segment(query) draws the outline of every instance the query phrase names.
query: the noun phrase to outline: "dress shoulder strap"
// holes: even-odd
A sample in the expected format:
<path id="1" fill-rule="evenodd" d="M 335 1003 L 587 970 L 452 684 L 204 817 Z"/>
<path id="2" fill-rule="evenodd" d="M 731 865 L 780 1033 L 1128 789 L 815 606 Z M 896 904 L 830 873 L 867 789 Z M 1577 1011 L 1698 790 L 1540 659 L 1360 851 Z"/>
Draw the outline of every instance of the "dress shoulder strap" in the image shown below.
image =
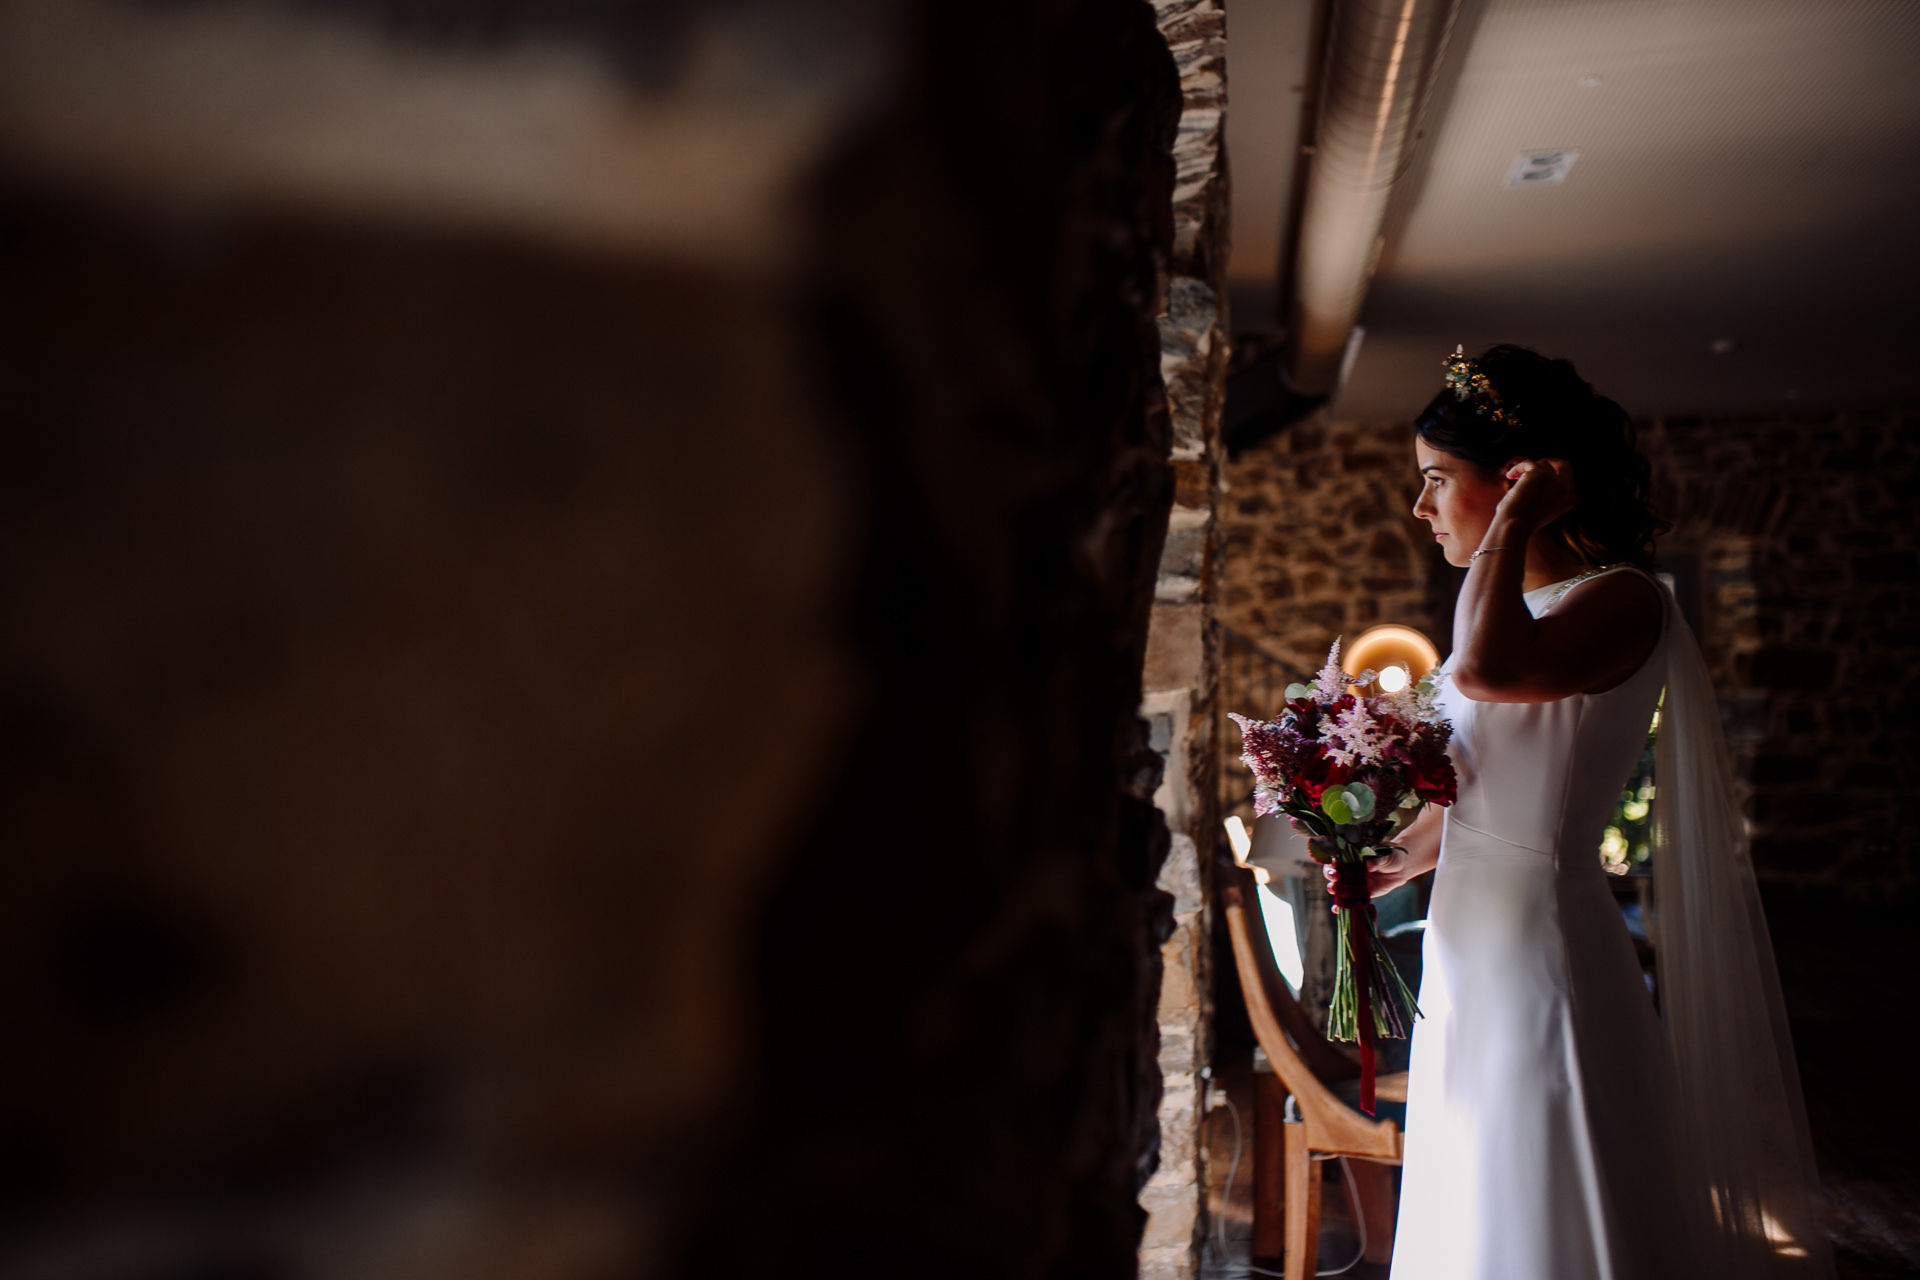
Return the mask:
<path id="1" fill-rule="evenodd" d="M 1664 586 L 1654 574 L 1640 566 L 1624 562 L 1614 564 L 1598 566 L 1554 586 L 1541 607 L 1541 614 L 1549 612 L 1573 589 L 1597 578 L 1620 571 L 1626 571 L 1636 575 L 1651 585 L 1655 592 L 1664 599 L 1665 593 Z"/>

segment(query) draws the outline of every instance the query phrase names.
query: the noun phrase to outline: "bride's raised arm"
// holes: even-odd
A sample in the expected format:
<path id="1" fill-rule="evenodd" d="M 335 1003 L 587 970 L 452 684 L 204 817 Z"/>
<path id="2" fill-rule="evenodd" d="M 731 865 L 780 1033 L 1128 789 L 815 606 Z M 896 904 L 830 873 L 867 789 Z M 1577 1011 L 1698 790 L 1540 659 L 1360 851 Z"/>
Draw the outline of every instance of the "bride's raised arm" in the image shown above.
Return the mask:
<path id="1" fill-rule="evenodd" d="M 1660 600 L 1652 585 L 1637 574 L 1611 574 L 1577 587 L 1547 616 L 1535 619 L 1522 597 L 1526 590 L 1576 576 L 1583 566 L 1556 539 L 1548 526 L 1574 506 L 1574 488 L 1570 464 L 1558 459 L 1516 460 L 1504 473 L 1510 485 L 1470 562 L 1455 612 L 1455 654 L 1448 674 L 1462 694 L 1481 702 L 1541 702 L 1612 688 L 1640 666 L 1658 643 L 1662 616 Z"/>

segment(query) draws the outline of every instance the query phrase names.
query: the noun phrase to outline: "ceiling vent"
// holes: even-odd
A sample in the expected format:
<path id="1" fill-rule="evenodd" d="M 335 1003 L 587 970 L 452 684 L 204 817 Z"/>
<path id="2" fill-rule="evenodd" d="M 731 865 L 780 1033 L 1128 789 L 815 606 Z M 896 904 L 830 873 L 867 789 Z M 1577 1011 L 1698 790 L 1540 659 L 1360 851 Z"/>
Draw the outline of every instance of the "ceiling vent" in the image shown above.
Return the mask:
<path id="1" fill-rule="evenodd" d="M 1562 182 L 1579 154 L 1577 150 L 1558 149 L 1526 152 L 1517 156 L 1506 180 L 1506 186 L 1534 185 Z"/>

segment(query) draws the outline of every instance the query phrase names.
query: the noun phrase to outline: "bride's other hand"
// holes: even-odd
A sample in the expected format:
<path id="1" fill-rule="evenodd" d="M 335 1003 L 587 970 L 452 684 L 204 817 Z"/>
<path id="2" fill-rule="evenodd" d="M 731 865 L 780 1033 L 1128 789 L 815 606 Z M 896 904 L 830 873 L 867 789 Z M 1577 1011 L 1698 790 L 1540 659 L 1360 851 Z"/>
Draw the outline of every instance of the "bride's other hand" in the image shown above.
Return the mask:
<path id="1" fill-rule="evenodd" d="M 1395 890 L 1422 873 L 1423 868 L 1415 866 L 1409 853 L 1405 848 L 1395 847 L 1391 853 L 1371 858 L 1366 861 L 1369 897 L 1377 898 Z M 1330 890 L 1336 873 L 1334 866 L 1327 864 L 1322 869 Z"/>
<path id="2" fill-rule="evenodd" d="M 1577 496 L 1571 463 L 1565 459 L 1544 458 L 1536 460 L 1517 460 L 1506 468 L 1503 476 L 1512 485 L 1498 503 L 1497 515 L 1504 515 L 1533 529 L 1542 528 L 1574 508 Z"/>

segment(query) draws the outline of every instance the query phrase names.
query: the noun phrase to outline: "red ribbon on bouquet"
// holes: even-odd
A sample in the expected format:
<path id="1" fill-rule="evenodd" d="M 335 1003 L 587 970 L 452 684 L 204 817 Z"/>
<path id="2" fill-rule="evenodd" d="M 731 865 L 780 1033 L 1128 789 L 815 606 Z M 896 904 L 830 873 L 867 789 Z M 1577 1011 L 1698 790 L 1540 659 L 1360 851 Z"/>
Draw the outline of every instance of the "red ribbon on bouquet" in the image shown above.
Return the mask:
<path id="1" fill-rule="evenodd" d="M 1361 1067 L 1360 1108 L 1370 1116 L 1375 1115 L 1376 1081 L 1375 1028 L 1368 977 L 1371 964 L 1370 942 L 1374 915 L 1365 862 L 1357 861 L 1334 861 L 1333 899 L 1337 907 L 1355 914 L 1348 930 L 1349 960 L 1355 979 Z"/>

